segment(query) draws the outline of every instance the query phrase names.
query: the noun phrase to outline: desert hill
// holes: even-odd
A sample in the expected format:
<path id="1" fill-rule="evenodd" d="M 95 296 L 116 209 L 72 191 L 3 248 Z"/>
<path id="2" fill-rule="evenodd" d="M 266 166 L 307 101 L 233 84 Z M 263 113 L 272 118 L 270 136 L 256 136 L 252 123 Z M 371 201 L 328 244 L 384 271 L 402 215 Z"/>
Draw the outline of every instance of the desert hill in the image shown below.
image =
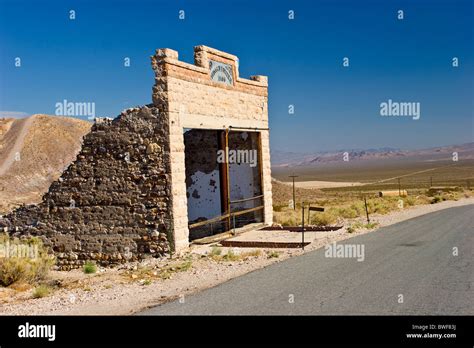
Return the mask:
<path id="1" fill-rule="evenodd" d="M 37 114 L 23 119 L 4 118 L 0 119 L 0 213 L 3 213 L 19 205 L 39 202 L 51 183 L 59 177 L 62 172 L 75 158 L 81 146 L 83 136 L 88 133 L 92 124 L 86 121 L 74 118 Z"/>

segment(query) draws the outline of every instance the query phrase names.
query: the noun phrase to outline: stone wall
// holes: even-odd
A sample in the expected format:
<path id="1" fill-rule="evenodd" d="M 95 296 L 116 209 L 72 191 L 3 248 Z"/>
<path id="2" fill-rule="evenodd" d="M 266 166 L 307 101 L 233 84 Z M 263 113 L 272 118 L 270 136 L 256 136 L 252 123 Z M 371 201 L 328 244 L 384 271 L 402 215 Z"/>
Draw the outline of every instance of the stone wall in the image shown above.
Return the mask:
<path id="1" fill-rule="evenodd" d="M 101 264 L 110 264 L 140 259 L 146 255 L 161 256 L 169 252 L 168 236 L 171 232 L 171 221 L 169 207 L 171 192 L 169 173 L 169 133 L 167 116 L 151 105 L 125 111 L 116 119 L 95 123 L 90 133 L 84 137 L 82 148 L 76 159 L 66 170 L 57 181 L 53 183 L 39 205 L 22 207 L 0 219 L 0 227 L 14 236 L 38 236 L 54 250 L 58 260 L 57 264 L 62 270 L 81 266 L 87 260 L 94 260 Z"/>

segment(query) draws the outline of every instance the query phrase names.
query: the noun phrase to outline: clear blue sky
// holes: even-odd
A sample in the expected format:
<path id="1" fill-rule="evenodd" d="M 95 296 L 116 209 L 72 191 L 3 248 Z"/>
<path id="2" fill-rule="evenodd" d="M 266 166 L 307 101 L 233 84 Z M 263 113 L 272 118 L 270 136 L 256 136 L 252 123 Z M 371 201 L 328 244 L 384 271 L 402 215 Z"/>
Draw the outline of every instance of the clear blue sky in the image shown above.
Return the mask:
<path id="1" fill-rule="evenodd" d="M 473 0 L 344 1 L 338 0 L 236 1 L 183 0 L 167 1 L 0 1 L 0 111 L 55 114 L 55 103 L 63 100 L 96 102 L 96 115 L 114 117 L 124 108 L 150 103 L 153 78 L 149 57 L 156 48 L 169 47 L 178 51 L 181 60 L 192 62 L 193 46 L 203 44 L 240 56 L 240 76 L 245 77 L 256 74 L 269 76 L 269 111 L 272 150 L 301 152 L 355 148 L 389 147 L 416 148 L 461 143 L 473 141 L 473 79 L 474 73 Z M 388 118 L 379 116 L 379 104 L 388 100 L 421 102 L 421 118 L 416 121 L 409 118 Z M 350 57 L 350 68 L 342 68 L 342 57 Z M 123 57 L 131 57 L 131 68 L 123 67 Z M 459 57 L 459 68 L 452 68 L 451 57 Z M 398 9 L 404 10 L 405 20 L 397 20 Z M 22 68 L 14 67 L 15 57 L 21 57 Z M 288 115 L 288 104 L 295 105 L 295 115 Z M 68 19 L 70 9 L 76 10 L 76 20 Z M 295 20 L 288 20 L 288 10 L 295 10 Z M 180 20 L 177 13 L 181 9 L 185 11 L 185 20 Z"/>

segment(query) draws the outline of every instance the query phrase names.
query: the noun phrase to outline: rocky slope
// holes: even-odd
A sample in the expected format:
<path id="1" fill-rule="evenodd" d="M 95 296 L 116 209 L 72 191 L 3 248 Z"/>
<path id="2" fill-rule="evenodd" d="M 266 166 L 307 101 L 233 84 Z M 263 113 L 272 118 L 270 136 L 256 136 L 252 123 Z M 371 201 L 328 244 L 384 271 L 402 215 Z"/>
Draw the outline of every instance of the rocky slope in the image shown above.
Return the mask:
<path id="1" fill-rule="evenodd" d="M 22 119 L 0 119 L 0 213 L 4 213 L 22 204 L 38 203 L 52 182 L 58 178 L 62 172 L 75 158 L 81 146 L 83 136 L 90 131 L 91 123 L 75 118 L 38 114 Z"/>

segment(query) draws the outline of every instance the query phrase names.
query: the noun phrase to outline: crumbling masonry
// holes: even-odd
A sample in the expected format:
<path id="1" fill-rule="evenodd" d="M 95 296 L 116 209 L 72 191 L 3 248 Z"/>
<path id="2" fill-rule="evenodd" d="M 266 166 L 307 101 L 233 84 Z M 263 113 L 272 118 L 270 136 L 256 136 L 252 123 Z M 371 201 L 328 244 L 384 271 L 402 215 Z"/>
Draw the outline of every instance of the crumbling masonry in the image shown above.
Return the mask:
<path id="1" fill-rule="evenodd" d="M 81 151 L 57 181 L 52 184 L 39 205 L 21 207 L 0 219 L 0 228 L 14 236 L 38 236 L 56 253 L 58 266 L 63 269 L 79 267 L 88 259 L 105 265 L 140 259 L 147 255 L 162 256 L 173 250 L 179 252 L 189 247 L 188 209 L 185 158 L 185 143 L 183 133 L 185 129 L 227 132 L 239 130 L 256 134 L 259 146 L 259 170 L 261 181 L 252 189 L 260 191 L 262 223 L 272 223 L 272 208 L 267 101 L 267 77 L 255 76 L 250 79 L 239 78 L 238 57 L 204 46 L 196 46 L 195 51 L 195 65 L 179 61 L 177 51 L 160 48 L 152 58 L 152 65 L 155 75 L 152 104 L 138 108 L 128 109 L 115 119 L 97 121 L 89 134 L 84 137 Z M 228 197 L 222 200 L 222 214 L 229 212 L 231 194 L 227 192 Z"/>

